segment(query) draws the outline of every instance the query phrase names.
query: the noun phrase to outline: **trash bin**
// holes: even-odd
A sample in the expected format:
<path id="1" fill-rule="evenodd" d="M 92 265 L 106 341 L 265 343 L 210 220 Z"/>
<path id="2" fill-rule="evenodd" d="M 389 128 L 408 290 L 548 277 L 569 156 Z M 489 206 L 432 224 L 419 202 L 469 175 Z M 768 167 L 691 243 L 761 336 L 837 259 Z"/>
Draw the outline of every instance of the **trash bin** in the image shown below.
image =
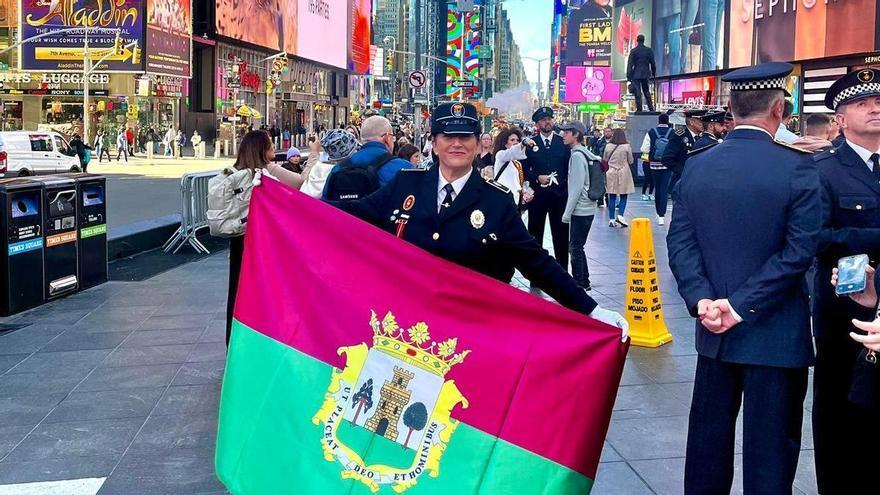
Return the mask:
<path id="1" fill-rule="evenodd" d="M 77 205 L 79 212 L 79 281 L 81 289 L 86 289 L 106 282 L 108 278 L 108 261 L 106 211 L 106 178 L 100 175 L 88 174 L 67 174 L 76 179 L 78 195 Z"/>
<path id="2" fill-rule="evenodd" d="M 75 180 L 68 176 L 52 175 L 32 178 L 30 180 L 43 186 L 43 228 L 45 240 L 44 257 L 44 296 L 46 300 L 54 299 L 78 290 L 77 192 Z"/>
<path id="3" fill-rule="evenodd" d="M 0 205 L 3 209 L 0 219 L 2 226 L 2 260 L 0 264 L 0 315 L 7 316 L 40 305 L 44 301 L 43 282 L 43 263 L 44 247 L 43 243 L 41 185 L 35 182 L 23 179 L 0 179 Z"/>

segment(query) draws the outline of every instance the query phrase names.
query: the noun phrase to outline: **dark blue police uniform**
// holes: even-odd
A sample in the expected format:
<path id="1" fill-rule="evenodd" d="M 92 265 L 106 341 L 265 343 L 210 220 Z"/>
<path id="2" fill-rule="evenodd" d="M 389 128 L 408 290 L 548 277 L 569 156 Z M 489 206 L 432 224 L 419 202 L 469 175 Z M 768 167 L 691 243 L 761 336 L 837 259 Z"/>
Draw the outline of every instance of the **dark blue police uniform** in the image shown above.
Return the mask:
<path id="1" fill-rule="evenodd" d="M 534 197 L 528 206 L 528 231 L 538 240 L 539 244 L 543 244 L 545 224 L 549 218 L 555 258 L 564 269 L 568 271 L 569 226 L 562 221 L 567 199 L 567 190 L 568 166 L 572 150 L 563 143 L 562 138 L 555 133 L 551 135 L 549 148 L 544 141 L 544 136 L 539 133 L 533 139 L 537 146 L 527 149 L 527 159 L 522 163 L 525 180 L 529 181 L 531 187 L 534 191 Z M 535 122 L 547 117 L 553 118 L 553 111 L 548 107 L 542 107 L 535 112 L 532 117 Z M 545 187 L 538 184 L 538 176 L 556 174 L 556 183 Z"/>
<path id="2" fill-rule="evenodd" d="M 817 355 L 814 375 L 813 428 L 818 487 L 821 494 L 856 493 L 864 490 L 865 480 L 856 473 L 874 472 L 880 464 L 880 452 L 873 441 L 865 441 L 864 426 L 876 421 L 877 413 L 847 400 L 853 377 L 853 368 L 863 347 L 848 336 L 849 332 L 857 330 L 851 324 L 852 319 L 872 321 L 876 310 L 861 307 L 847 297 L 838 297 L 829 280 L 839 258 L 866 253 L 875 267 L 880 259 L 880 170 L 873 172 L 870 158 L 866 161 L 844 140 L 837 147 L 814 156 L 822 184 L 823 213 L 814 284 L 813 323 Z M 880 95 L 880 71 L 868 69 L 851 73 L 836 82 L 827 92 L 826 105 L 834 111 L 841 105 L 863 97 Z"/>
<path id="3" fill-rule="evenodd" d="M 693 133 L 690 128 L 686 127 L 682 129 L 676 129 L 671 136 L 661 159 L 661 162 L 666 169 L 672 171 L 672 178 L 668 183 L 656 184 L 658 197 L 662 197 L 663 201 L 657 202 L 665 204 L 666 198 L 670 194 L 674 197 L 674 189 L 681 177 L 687 160 L 688 153 L 693 150 L 697 135 Z M 692 110 L 685 113 L 686 118 L 698 117 L 704 114 L 705 110 Z"/>
<path id="4" fill-rule="evenodd" d="M 799 453 L 808 368 L 813 362 L 808 299 L 804 278 L 814 256 L 819 231 L 821 205 L 818 174 L 809 154 L 775 142 L 768 131 L 737 128 L 724 141 L 690 157 L 681 180 L 667 241 L 671 268 L 677 280 L 680 294 L 695 318 L 699 300 L 727 299 L 743 321 L 723 334 L 714 334 L 696 322 L 697 367 L 690 415 L 685 476 L 685 494 L 729 494 L 733 478 L 736 421 L 741 404 L 744 408 L 743 457 L 745 493 L 791 494 Z M 730 73 L 733 91 L 752 89 L 780 89 L 792 67 L 788 64 L 764 64 Z M 736 85 L 746 79 L 750 84 Z"/>

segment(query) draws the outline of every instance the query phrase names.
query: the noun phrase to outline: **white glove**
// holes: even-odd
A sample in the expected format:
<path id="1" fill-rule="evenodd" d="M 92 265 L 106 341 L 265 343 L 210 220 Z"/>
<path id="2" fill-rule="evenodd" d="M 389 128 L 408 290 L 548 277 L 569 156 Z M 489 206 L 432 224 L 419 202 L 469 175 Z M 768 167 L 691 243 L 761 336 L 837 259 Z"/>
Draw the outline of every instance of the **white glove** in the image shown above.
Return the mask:
<path id="1" fill-rule="evenodd" d="M 616 327 L 621 329 L 621 341 L 625 343 L 629 336 L 628 329 L 629 325 L 626 319 L 620 314 L 611 310 L 607 310 L 597 306 L 589 316 L 599 321 Z"/>

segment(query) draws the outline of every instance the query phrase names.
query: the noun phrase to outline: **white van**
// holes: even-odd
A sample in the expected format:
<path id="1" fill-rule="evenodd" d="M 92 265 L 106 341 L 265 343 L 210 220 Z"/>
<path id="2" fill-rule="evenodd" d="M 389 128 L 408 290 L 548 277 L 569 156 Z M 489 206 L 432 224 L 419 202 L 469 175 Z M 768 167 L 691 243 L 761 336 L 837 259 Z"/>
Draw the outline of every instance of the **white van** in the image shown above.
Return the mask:
<path id="1" fill-rule="evenodd" d="M 80 166 L 79 159 L 66 140 L 59 133 L 50 131 L 10 131 L 0 133 L 0 175 L 5 177 L 64 172 L 79 171 Z"/>

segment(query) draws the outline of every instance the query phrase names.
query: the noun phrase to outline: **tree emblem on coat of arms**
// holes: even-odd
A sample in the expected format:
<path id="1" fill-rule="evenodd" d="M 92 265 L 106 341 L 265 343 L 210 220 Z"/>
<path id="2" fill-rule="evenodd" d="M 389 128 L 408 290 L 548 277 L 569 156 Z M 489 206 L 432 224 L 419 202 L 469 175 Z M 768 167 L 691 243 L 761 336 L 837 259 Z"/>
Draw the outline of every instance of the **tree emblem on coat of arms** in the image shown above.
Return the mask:
<path id="1" fill-rule="evenodd" d="M 347 356 L 344 370 L 334 370 L 323 404 L 311 421 L 316 425 L 323 425 L 321 442 L 326 461 L 341 463 L 341 478 L 359 480 L 376 493 L 383 486 L 390 485 L 395 492 L 401 493 L 415 485 L 422 474 L 427 473 L 430 478 L 439 476 L 440 460 L 459 422 L 451 418 L 451 411 L 460 403 L 464 409 L 469 405 L 452 380 L 444 379 L 452 367 L 462 362 L 471 351 L 457 352 L 457 338 L 451 338 L 438 343 L 431 340 L 427 323 L 419 322 L 408 328 L 400 327 L 391 311 L 380 321 L 375 312 L 371 311 L 370 325 L 373 332 L 373 346 L 369 347 L 364 343 L 338 349 L 338 354 Z"/>

